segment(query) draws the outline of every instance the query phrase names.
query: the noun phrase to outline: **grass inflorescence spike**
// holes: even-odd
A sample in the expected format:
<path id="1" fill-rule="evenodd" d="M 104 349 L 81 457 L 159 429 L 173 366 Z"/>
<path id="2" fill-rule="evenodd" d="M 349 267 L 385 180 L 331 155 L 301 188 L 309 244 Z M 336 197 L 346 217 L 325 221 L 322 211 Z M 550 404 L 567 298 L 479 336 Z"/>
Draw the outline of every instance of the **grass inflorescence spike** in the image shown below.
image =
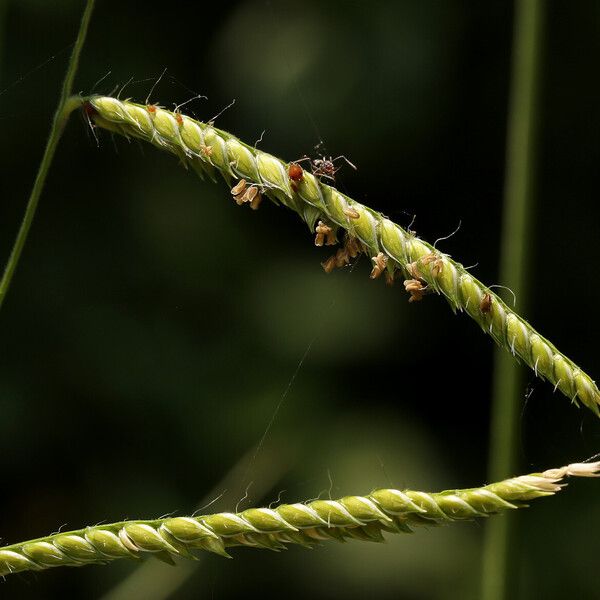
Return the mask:
<path id="1" fill-rule="evenodd" d="M 251 508 L 238 513 L 225 512 L 197 517 L 173 517 L 151 520 L 125 521 L 61 533 L 0 548 L 0 572 L 2 576 L 24 571 L 39 571 L 54 567 L 105 563 L 121 558 L 139 559 L 151 555 L 172 565 L 174 556 L 195 559 L 195 553 L 206 550 L 229 558 L 228 547 L 242 546 L 280 551 L 293 544 L 311 548 L 323 541 L 352 539 L 381 542 L 385 533 L 412 532 L 414 528 L 424 525 L 441 525 L 452 522 L 470 520 L 525 506 L 528 501 L 560 492 L 566 476 L 597 477 L 600 472 L 600 462 L 590 463 L 576 463 L 557 469 L 516 477 L 482 487 L 430 493 L 409 490 L 379 489 L 365 496 L 347 496 L 337 500 L 317 500 L 306 503 L 284 504 L 274 508 Z"/>
<path id="2" fill-rule="evenodd" d="M 435 292 L 445 297 L 454 311 L 464 311 L 501 346 L 525 363 L 541 378 L 547 380 L 574 402 L 580 402 L 600 417 L 600 392 L 591 377 L 535 330 L 486 285 L 476 279 L 459 263 L 379 213 L 357 202 L 294 163 L 288 163 L 244 143 L 234 136 L 215 127 L 213 123 L 203 123 L 177 112 L 172 112 L 155 105 L 147 106 L 104 96 L 81 98 L 87 116 L 95 125 L 126 136 L 140 138 L 179 157 L 182 163 L 191 166 L 200 176 L 214 179 L 218 173 L 227 181 L 238 204 L 248 203 L 256 209 L 261 198 L 266 197 L 297 212 L 317 236 L 317 245 L 338 239 L 340 230 L 346 230 L 346 246 L 322 264 L 326 272 L 348 263 L 348 245 L 359 246 L 374 262 L 373 279 L 385 270 L 387 283 L 393 282 L 395 271 L 399 269 L 406 278 L 404 282 L 411 301 L 421 300 L 425 293 Z"/>

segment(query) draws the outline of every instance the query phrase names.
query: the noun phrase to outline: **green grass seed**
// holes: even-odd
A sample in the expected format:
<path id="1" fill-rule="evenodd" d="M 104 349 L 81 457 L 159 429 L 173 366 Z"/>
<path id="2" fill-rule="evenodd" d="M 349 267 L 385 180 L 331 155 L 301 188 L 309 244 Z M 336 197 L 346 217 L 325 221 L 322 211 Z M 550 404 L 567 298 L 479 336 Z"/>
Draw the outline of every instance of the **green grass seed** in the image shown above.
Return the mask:
<path id="1" fill-rule="evenodd" d="M 365 496 L 349 496 L 336 500 L 317 500 L 306 503 L 285 504 L 274 508 L 251 508 L 239 513 L 226 512 L 196 517 L 172 517 L 153 520 L 127 521 L 90 527 L 3 547 L 0 551 L 0 576 L 25 571 L 37 571 L 60 566 L 81 566 L 87 564 L 101 564 L 121 558 L 137 559 L 151 555 L 171 565 L 175 556 L 194 559 L 194 551 L 208 551 L 230 558 L 227 548 L 238 546 L 282 550 L 292 543 L 311 548 L 322 541 L 354 539 L 378 542 L 383 541 L 383 533 L 410 533 L 415 527 L 438 525 L 484 517 L 507 510 L 523 507 L 530 500 L 555 494 L 563 488 L 562 480 L 568 476 L 597 477 L 600 472 L 600 462 L 590 463 L 575 463 L 564 467 L 512 478 L 483 487 L 430 493 L 409 490 L 379 489 Z"/>

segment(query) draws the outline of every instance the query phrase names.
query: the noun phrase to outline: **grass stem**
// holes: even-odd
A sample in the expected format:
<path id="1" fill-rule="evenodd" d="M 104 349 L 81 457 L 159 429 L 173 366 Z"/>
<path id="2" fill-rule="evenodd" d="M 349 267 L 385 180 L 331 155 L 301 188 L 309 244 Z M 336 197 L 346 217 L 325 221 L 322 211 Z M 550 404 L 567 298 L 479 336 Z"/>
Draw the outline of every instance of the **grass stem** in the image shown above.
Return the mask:
<path id="1" fill-rule="evenodd" d="M 518 298 L 521 315 L 526 309 L 528 298 L 529 263 L 525 244 L 531 237 L 536 132 L 537 128 L 537 106 L 543 21 L 543 5 L 539 0 L 517 0 L 515 7 L 512 77 L 508 125 L 503 226 L 501 246 L 500 281 L 511 288 Z M 500 479 L 516 469 L 516 454 L 519 411 L 522 389 L 523 374 L 506 353 L 497 349 L 495 353 L 494 377 L 488 472 L 489 480 Z M 485 600 L 501 600 L 512 597 L 509 582 L 513 580 L 511 564 L 514 556 L 511 540 L 515 533 L 515 514 L 487 523 L 484 545 L 481 597 Z"/>
<path id="2" fill-rule="evenodd" d="M 42 191 L 61 136 L 68 117 L 80 104 L 71 97 L 73 83 L 94 5 L 95 0 L 88 0 L 83 14 L 77 38 L 72 51 L 63 83 L 60 97 L 46 146 L 26 208 L 24 216 L 0 283 L 0 309 L 8 292 L 8 291 L 31 227 Z"/>

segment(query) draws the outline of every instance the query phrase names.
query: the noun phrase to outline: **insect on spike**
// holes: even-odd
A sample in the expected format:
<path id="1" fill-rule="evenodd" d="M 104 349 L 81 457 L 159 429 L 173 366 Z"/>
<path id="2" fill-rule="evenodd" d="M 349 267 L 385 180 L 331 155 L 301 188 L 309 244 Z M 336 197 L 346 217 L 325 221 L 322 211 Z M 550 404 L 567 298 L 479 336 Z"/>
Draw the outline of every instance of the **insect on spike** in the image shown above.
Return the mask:
<path id="1" fill-rule="evenodd" d="M 319 158 L 312 159 L 306 155 L 290 164 L 290 168 L 293 165 L 299 166 L 298 163 L 305 161 L 309 161 L 312 169 L 312 174 L 316 177 L 329 179 L 335 183 L 335 175 L 341 167 L 336 167 L 335 162 L 340 159 L 344 159 L 353 169 L 357 170 L 356 166 L 351 163 L 345 156 L 339 156 L 335 158 L 323 156 Z M 288 171 L 288 175 L 293 179 Z"/>
<path id="2" fill-rule="evenodd" d="M 83 111 L 88 119 L 89 120 L 91 121 L 98 113 L 98 111 L 92 106 L 90 102 L 83 102 L 82 107 Z"/>
<path id="3" fill-rule="evenodd" d="M 294 182 L 299 182 L 303 179 L 304 175 L 304 171 L 300 165 L 296 162 L 289 164 L 288 171 L 288 175 L 290 179 Z"/>
<path id="4" fill-rule="evenodd" d="M 307 157 L 291 162 L 284 162 L 240 142 L 235 136 L 188 117 L 183 118 L 185 126 L 179 132 L 172 113 L 163 115 L 156 105 L 156 118 L 151 118 L 152 106 L 149 102 L 138 104 L 109 97 L 93 95 L 80 101 L 89 101 L 99 114 L 94 118 L 95 125 L 126 136 L 142 139 L 184 158 L 188 164 L 199 157 L 209 167 L 208 172 L 220 171 L 228 181 L 236 172 L 261 189 L 269 190 L 269 195 L 297 213 L 312 227 L 320 218 L 333 227 L 338 235 L 343 235 L 344 229 L 360 237 L 360 242 L 370 257 L 383 250 L 400 269 L 413 301 L 418 301 L 425 293 L 436 292 L 447 299 L 454 310 L 465 312 L 488 332 L 497 344 L 532 367 L 539 356 L 538 375 L 556 384 L 562 377 L 561 390 L 569 399 L 577 392 L 578 399 L 600 416 L 600 390 L 591 378 L 551 344 L 539 335 L 532 326 L 495 296 L 491 289 L 469 274 L 467 268 L 418 238 L 411 223 L 408 231 L 376 211 L 325 185 L 333 178 L 338 167 L 346 167 L 343 157 L 334 164 L 332 158 L 319 151 L 320 157 L 313 159 Z M 288 170 L 296 164 L 309 173 L 297 187 Z M 478 308 L 486 291 L 492 298 L 491 312 L 496 318 L 489 317 Z M 355 208 L 361 219 L 354 222 L 342 212 L 345 208 Z M 335 257 L 336 263 L 346 264 L 352 252 L 348 249 Z M 211 159 L 206 157 L 210 150 L 201 151 L 200 143 L 214 144 Z M 422 258 L 433 253 L 439 256 L 425 268 Z M 519 338 L 513 340 L 516 329 Z M 145 114 L 140 114 L 140 106 Z"/>
<path id="5" fill-rule="evenodd" d="M 335 163 L 338 160 L 342 159 L 352 168 L 356 171 L 359 169 L 346 157 L 347 156 L 341 155 L 333 159 L 331 159 L 331 162 Z"/>
<path id="6" fill-rule="evenodd" d="M 486 292 L 483 296 L 481 301 L 480 304 L 480 310 L 483 314 L 487 314 L 490 313 L 492 305 L 492 298 L 490 294 Z"/>
<path id="7" fill-rule="evenodd" d="M 86 101 L 82 105 L 82 109 L 84 118 L 88 125 L 98 147 L 99 145 L 99 141 L 98 136 L 96 132 L 96 125 L 94 119 L 98 112 L 95 108 L 91 103 Z"/>
<path id="8" fill-rule="evenodd" d="M 303 157 L 294 161 L 295 162 L 290 164 L 297 164 L 301 162 L 308 161 L 310 161 L 312 165 L 313 160 L 309 157 L 310 156 L 304 155 Z"/>

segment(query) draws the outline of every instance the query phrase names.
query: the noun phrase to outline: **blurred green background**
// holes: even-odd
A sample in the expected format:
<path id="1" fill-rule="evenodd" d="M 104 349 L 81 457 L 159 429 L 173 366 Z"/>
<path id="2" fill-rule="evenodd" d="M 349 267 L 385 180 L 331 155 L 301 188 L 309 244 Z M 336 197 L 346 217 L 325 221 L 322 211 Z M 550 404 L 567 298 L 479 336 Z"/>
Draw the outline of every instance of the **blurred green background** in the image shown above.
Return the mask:
<path id="1" fill-rule="evenodd" d="M 100 132 L 99 148 L 82 119 L 73 118 L 61 142 L 22 261 L 0 316 L 0 457 L 2 473 L 0 536 L 9 543 L 98 522 L 193 512 L 201 498 L 216 499 L 225 489 L 222 478 L 237 464 L 224 495 L 206 510 L 230 510 L 259 504 L 367 492 L 380 485 L 432 490 L 485 484 L 493 343 L 466 316 L 454 316 L 439 297 L 409 306 L 405 292 L 369 281 L 367 260 L 326 277 L 319 265 L 328 255 L 294 214 L 266 202 L 257 213 L 237 207 L 224 184 L 203 183 L 164 153 Z M 189 7 L 177 4 L 105 2 L 98 2 L 75 86 L 79 90 L 105 93 L 133 78 L 123 94 L 143 102 L 163 68 L 168 70 L 151 97 L 168 108 L 201 92 L 209 99 L 187 104 L 187 110 L 205 121 L 236 99 L 216 123 L 252 144 L 266 130 L 259 147 L 288 160 L 312 153 L 321 140 L 329 155 L 345 154 L 359 169 L 339 172 L 338 187 L 407 227 L 416 214 L 414 229 L 429 242 L 448 234 L 462 221 L 460 232 L 439 245 L 489 284 L 497 282 L 513 10 L 511 2 L 350 1 L 241 1 Z M 567 355 L 597 377 L 598 269 L 600 98 L 597 64 L 600 48 L 600 5 L 593 0 L 567 4 L 548 1 L 543 60 L 535 233 L 529 242 L 534 276 L 529 320 Z M 477 598 L 483 524 L 477 522 L 390 538 L 386 545 L 332 543 L 311 553 L 296 547 L 282 554 L 240 549 L 232 562 L 210 555 L 170 598 L 228 598 L 250 593 L 271 597 Z M 19 0 L 3 4 L 0 13 L 0 91 L 1 156 L 0 251 L 7 258 L 33 181 L 83 6 L 80 1 Z M 521 598 L 596 598 L 600 522 L 599 483 L 579 480 L 556 498 L 538 501 L 519 520 L 519 582 Z M 520 424 L 521 473 L 585 459 L 600 450 L 600 425 L 589 411 L 579 410 L 527 372 Z M 2 598 L 99 598 L 137 567 L 125 563 L 11 576 L 0 587 Z M 297 369 L 295 378 L 258 452 L 257 447 Z M 128 597 L 152 598 L 158 587 Z"/>

